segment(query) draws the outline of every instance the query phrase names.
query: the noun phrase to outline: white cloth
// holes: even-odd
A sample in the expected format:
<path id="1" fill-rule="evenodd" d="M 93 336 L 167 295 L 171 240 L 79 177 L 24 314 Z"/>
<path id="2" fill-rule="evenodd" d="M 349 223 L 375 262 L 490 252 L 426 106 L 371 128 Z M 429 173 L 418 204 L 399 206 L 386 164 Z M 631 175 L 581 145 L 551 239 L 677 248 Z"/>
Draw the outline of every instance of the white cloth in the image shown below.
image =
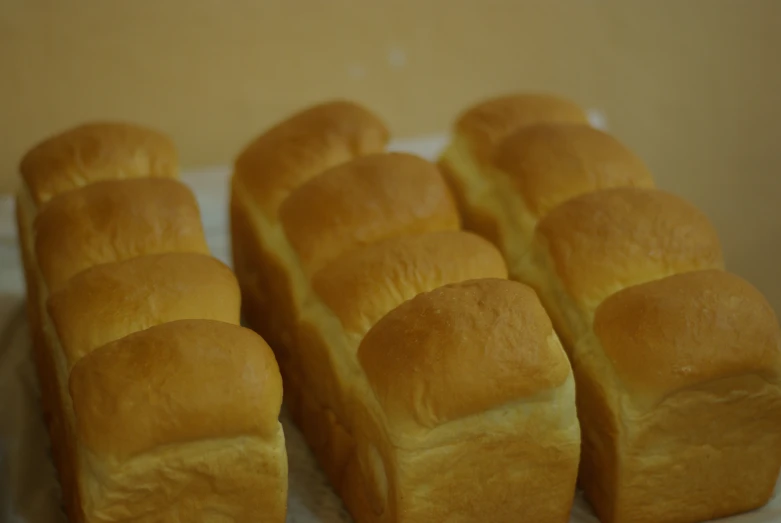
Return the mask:
<path id="1" fill-rule="evenodd" d="M 59 507 L 59 490 L 50 458 L 48 439 L 40 412 L 36 379 L 30 355 L 30 346 L 24 311 L 24 283 L 16 240 L 12 199 L 0 199 L 0 523 L 65 523 Z M 286 435 L 290 477 L 288 523 L 345 523 L 351 521 L 339 499 L 333 493 L 298 431 L 289 421 L 283 410 L 282 420 Z M 206 233 L 213 254 L 229 263 L 227 229 L 227 169 L 185 174 L 184 179 L 195 191 L 200 204 Z M 776 497 L 768 506 L 756 512 L 723 520 L 719 523 L 769 523 L 781 521 L 781 501 L 777 488 Z M 394 143 L 393 149 L 410 151 L 432 159 L 443 143 L 441 136 L 431 139 Z M 579 492 L 572 513 L 571 523 L 598 523 Z"/>

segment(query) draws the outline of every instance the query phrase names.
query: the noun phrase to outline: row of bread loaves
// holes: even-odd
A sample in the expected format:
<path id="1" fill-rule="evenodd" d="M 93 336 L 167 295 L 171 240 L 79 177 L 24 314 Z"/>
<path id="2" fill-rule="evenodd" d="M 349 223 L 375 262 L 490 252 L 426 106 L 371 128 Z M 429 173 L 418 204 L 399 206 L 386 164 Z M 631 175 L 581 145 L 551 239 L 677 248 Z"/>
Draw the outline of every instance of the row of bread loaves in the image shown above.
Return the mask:
<path id="1" fill-rule="evenodd" d="M 523 94 L 491 99 L 465 110 L 456 122 L 450 143 L 438 162 L 457 200 L 467 228 L 491 240 L 504 254 L 512 279 L 532 285 L 551 317 L 573 366 L 582 439 L 579 483 L 603 523 L 691 523 L 743 512 L 762 506 L 770 499 L 781 468 L 781 348 L 777 316 L 762 295 L 746 281 L 724 270 L 721 245 L 713 227 L 704 214 L 683 199 L 654 187 L 654 181 L 643 162 L 613 137 L 588 125 L 585 111 L 571 102 L 551 95 Z"/>
<path id="2" fill-rule="evenodd" d="M 42 402 L 69 521 L 91 523 L 125 522 L 142 523 L 256 521 L 283 523 L 287 500 L 287 462 L 283 434 L 278 418 L 282 397 L 281 378 L 272 351 L 258 335 L 240 326 L 240 295 L 237 280 L 228 268 L 209 255 L 195 198 L 179 180 L 177 153 L 168 138 L 152 130 L 120 123 L 97 123 L 78 126 L 41 142 L 25 155 L 20 166 L 22 184 L 17 196 L 17 222 L 27 289 L 27 311 Z"/>
<path id="3" fill-rule="evenodd" d="M 455 200 L 436 166 L 414 155 L 386 151 L 389 134 L 380 118 L 353 102 L 335 101 L 310 107 L 273 126 L 246 146 L 236 160 L 231 182 L 230 215 L 234 267 L 242 290 L 244 319 L 274 348 L 283 378 L 286 404 L 336 491 L 357 523 L 507 522 L 562 523 L 569 521 L 579 463 L 580 437 L 572 369 L 548 315 L 531 287 L 507 279 L 507 266 L 498 249 L 486 240 L 463 229 Z"/>

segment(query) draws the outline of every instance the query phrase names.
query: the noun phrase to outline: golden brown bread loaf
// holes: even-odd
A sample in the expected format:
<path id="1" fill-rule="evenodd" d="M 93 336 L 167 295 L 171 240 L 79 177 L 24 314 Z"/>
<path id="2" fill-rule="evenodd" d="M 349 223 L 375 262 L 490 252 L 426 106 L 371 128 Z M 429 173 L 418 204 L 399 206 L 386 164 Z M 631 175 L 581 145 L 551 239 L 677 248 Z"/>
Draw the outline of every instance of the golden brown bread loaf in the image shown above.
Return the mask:
<path id="1" fill-rule="evenodd" d="M 546 116 L 552 103 L 549 97 L 539 109 L 519 110 L 517 104 L 501 98 L 490 103 L 492 114 L 504 114 L 503 121 L 474 120 L 487 104 L 468 109 L 455 125 L 453 139 L 440 160 L 472 229 L 493 240 L 504 252 L 512 278 L 533 286 L 549 313 L 569 355 L 577 384 L 577 404 L 583 439 L 579 482 L 603 523 L 693 523 L 759 508 L 769 500 L 781 467 L 781 340 L 777 318 L 761 294 L 745 281 L 725 271 L 719 236 L 706 216 L 682 198 L 654 188 L 650 174 L 640 160 L 606 133 Z M 490 148 L 479 136 L 493 133 L 504 138 L 491 141 Z"/>
<path id="2" fill-rule="evenodd" d="M 534 521 L 540 523 L 568 521 L 574 493 L 580 444 L 571 369 L 551 322 L 531 288 L 506 279 L 506 265 L 497 249 L 476 235 L 461 231 L 458 213 L 444 179 L 432 164 L 410 154 L 383 152 L 388 134 L 379 118 L 355 104 L 326 103 L 304 110 L 255 139 L 238 158 L 232 179 L 231 216 L 233 258 L 242 293 L 244 319 L 267 339 L 277 355 L 284 382 L 286 402 L 328 477 L 357 522 L 413 522 Z M 274 188 L 275 198 L 256 192 L 258 187 Z"/>
<path id="3" fill-rule="evenodd" d="M 169 140 L 155 131 L 124 124 L 88 124 L 50 138 L 31 150 L 20 163 L 24 183 L 17 197 L 17 217 L 28 296 L 28 313 L 45 414 L 64 497 L 65 509 L 71 521 L 88 523 L 125 522 L 259 521 L 283 522 L 286 510 L 287 464 L 283 433 L 278 420 L 282 394 L 280 373 L 270 348 L 258 335 L 240 326 L 240 290 L 234 275 L 225 265 L 209 255 L 195 199 L 189 189 L 178 181 L 176 154 Z"/>

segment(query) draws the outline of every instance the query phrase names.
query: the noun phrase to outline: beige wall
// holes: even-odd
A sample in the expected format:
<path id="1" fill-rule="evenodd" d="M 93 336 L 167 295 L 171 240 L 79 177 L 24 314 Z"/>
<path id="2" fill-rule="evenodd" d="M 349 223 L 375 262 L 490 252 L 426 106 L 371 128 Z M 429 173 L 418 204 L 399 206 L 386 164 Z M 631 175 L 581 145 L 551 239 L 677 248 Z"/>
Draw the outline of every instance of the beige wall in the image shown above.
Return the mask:
<path id="1" fill-rule="evenodd" d="M 384 114 L 399 137 L 443 131 L 462 106 L 492 93 L 521 89 L 554 90 L 605 112 L 611 130 L 648 160 L 661 185 L 696 202 L 713 218 L 726 244 L 729 266 L 761 287 L 781 311 L 781 280 L 778 269 L 781 252 L 781 213 L 776 206 L 781 182 L 781 1 L 660 0 L 652 1 L 387 0 L 382 2 L 323 0 L 254 1 L 178 0 L 129 2 L 101 0 L 1 0 L 0 21 L 0 189 L 13 188 L 15 164 L 27 146 L 50 132 L 89 118 L 126 118 L 158 126 L 177 138 L 186 166 L 223 164 L 261 128 L 303 104 L 335 96 L 355 97 Z"/>

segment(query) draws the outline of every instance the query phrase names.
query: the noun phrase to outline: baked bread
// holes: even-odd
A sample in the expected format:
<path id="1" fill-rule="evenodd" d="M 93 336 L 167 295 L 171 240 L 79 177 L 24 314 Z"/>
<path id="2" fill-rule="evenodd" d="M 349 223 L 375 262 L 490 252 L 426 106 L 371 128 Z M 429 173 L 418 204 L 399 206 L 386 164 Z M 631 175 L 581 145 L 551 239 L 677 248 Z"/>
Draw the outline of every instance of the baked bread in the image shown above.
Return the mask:
<path id="1" fill-rule="evenodd" d="M 265 337 L 276 353 L 285 386 L 286 404 L 337 492 L 357 522 L 507 521 L 567 522 L 573 498 L 580 444 L 571 367 L 550 322 L 532 288 L 506 279 L 506 266 L 497 248 L 476 235 L 461 231 L 457 210 L 443 178 L 432 164 L 410 154 L 382 152 L 388 134 L 379 118 L 354 104 L 327 103 L 304 110 L 255 139 L 239 157 L 232 177 L 231 220 L 234 264 L 242 291 L 244 320 Z M 274 190 L 274 200 L 255 190 L 261 185 Z M 285 167 L 271 172 L 268 165 Z"/>
<path id="2" fill-rule="evenodd" d="M 465 227 L 491 239 L 509 259 L 517 259 L 527 250 L 538 221 L 559 204 L 573 197 L 602 189 L 625 186 L 647 188 L 654 187 L 653 178 L 643 162 L 612 136 L 588 125 L 582 112 L 576 112 L 568 101 L 558 101 L 569 120 L 564 120 L 549 107 L 558 108 L 554 98 L 544 98 L 544 105 L 535 97 L 518 97 L 479 105 L 468 111 L 458 120 L 451 143 L 442 154 L 439 164 L 449 181 L 464 217 Z M 507 119 L 499 124 L 485 118 L 486 106 Z M 488 142 L 482 135 L 497 136 Z"/>
<path id="3" fill-rule="evenodd" d="M 551 315 L 566 346 L 572 347 L 583 333 L 590 329 L 595 308 L 607 297 L 622 288 L 686 271 L 709 269 L 723 269 L 724 265 L 720 240 L 709 219 L 693 205 L 679 197 L 661 190 L 620 187 L 585 194 L 567 201 L 554 209 L 538 223 L 528 251 L 513 264 L 513 275 L 536 288 Z"/>
<path id="4" fill-rule="evenodd" d="M 549 314 L 573 364 L 583 442 L 579 481 L 602 523 L 693 523 L 758 508 L 769 500 L 781 467 L 781 349 L 777 319 L 762 295 L 745 281 L 725 271 L 720 240 L 708 217 L 680 197 L 654 188 L 652 179 L 642 162 L 607 134 L 579 124 L 550 120 L 528 124 L 509 101 L 495 100 L 492 108 L 516 122 L 513 133 L 506 135 L 507 121 L 496 125 L 496 132 L 505 139 L 492 141 L 490 152 L 474 133 L 494 124 L 462 117 L 455 126 L 454 137 L 440 161 L 454 181 L 450 183 L 469 216 L 479 216 L 474 229 L 498 243 L 505 255 L 512 278 L 533 286 Z M 481 114 L 483 103 L 464 114 Z"/>
<path id="5" fill-rule="evenodd" d="M 506 254 L 507 246 L 502 244 L 502 235 L 509 224 L 503 223 L 504 215 L 493 209 L 497 202 L 493 201 L 492 192 L 480 174 L 490 163 L 494 151 L 507 138 L 528 127 L 534 127 L 540 130 L 520 137 L 515 141 L 526 142 L 527 147 L 537 150 L 537 166 L 531 163 L 526 165 L 531 185 L 539 184 L 545 187 L 546 178 L 537 174 L 539 168 L 557 159 L 557 155 L 581 134 L 580 130 L 587 127 L 588 119 L 584 111 L 571 101 L 544 94 L 519 94 L 490 99 L 476 105 L 462 114 L 456 123 L 452 141 L 439 162 L 439 167 L 451 188 L 459 208 L 465 228 L 479 233 L 493 242 Z M 573 130 L 556 142 L 561 146 L 554 150 L 548 145 L 546 140 L 537 138 L 559 129 L 543 126 L 549 122 L 568 124 L 562 128 Z M 508 198 L 513 198 L 512 181 L 509 174 L 501 177 Z M 561 162 L 565 172 L 572 171 L 573 162 Z M 526 229 L 533 229 L 533 223 L 522 223 Z M 534 219 L 530 216 L 524 216 L 526 222 Z M 595 141 L 595 136 L 588 136 L 591 142 Z M 463 200 L 468 194 L 469 200 Z"/>
<path id="6" fill-rule="evenodd" d="M 28 314 L 45 415 L 63 491 L 65 508 L 71 522 L 88 522 L 285 521 L 288 466 L 279 416 L 282 394 L 280 373 L 270 348 L 258 335 L 240 326 L 240 291 L 234 275 L 225 265 L 209 255 L 195 198 L 187 187 L 178 181 L 175 148 L 165 136 L 139 126 L 101 122 L 78 127 L 44 141 L 29 152 L 20 163 L 23 183 L 17 198 L 17 218 L 28 296 Z"/>
<path id="7" fill-rule="evenodd" d="M 592 331 L 579 342 L 573 363 L 578 381 L 578 405 L 583 425 L 583 456 L 581 464 L 581 483 L 602 521 L 643 523 L 707 521 L 764 506 L 772 495 L 781 462 L 781 338 L 775 313 L 759 291 L 742 279 L 725 271 L 708 270 L 682 273 L 628 287 L 610 296 L 597 307 Z"/>

